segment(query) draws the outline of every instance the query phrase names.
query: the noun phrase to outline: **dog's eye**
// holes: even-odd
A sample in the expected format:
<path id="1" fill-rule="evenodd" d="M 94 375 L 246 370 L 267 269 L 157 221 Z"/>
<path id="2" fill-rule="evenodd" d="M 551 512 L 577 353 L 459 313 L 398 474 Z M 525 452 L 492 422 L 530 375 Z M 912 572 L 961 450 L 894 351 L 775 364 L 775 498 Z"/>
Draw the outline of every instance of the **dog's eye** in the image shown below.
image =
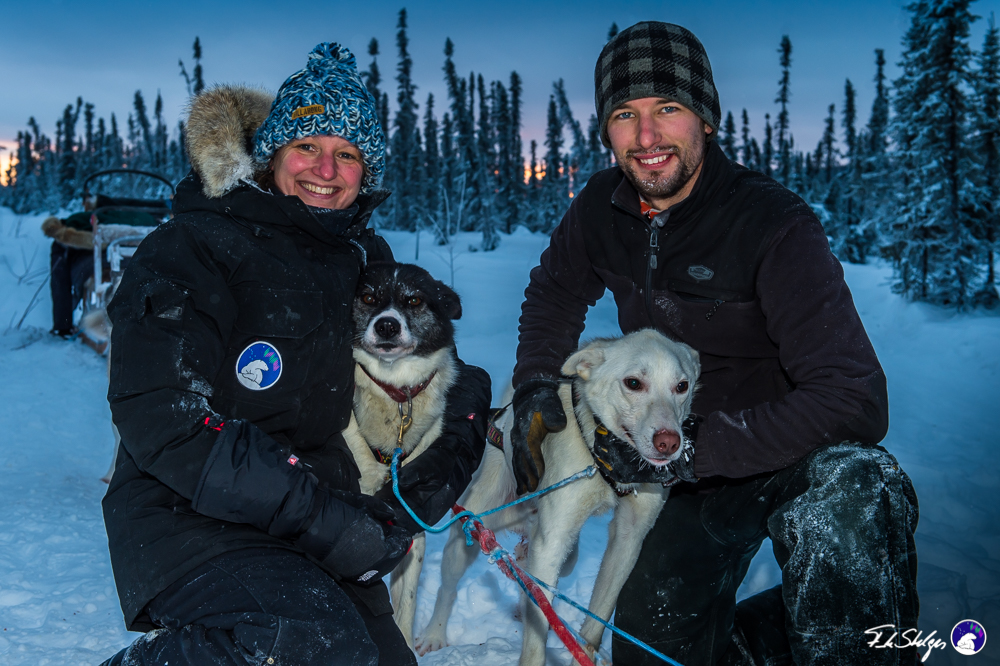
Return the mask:
<path id="1" fill-rule="evenodd" d="M 361 299 L 364 304 L 371 305 L 375 303 L 375 299 L 373 295 L 369 293 L 365 293 L 361 298 Z"/>
<path id="2" fill-rule="evenodd" d="M 690 384 L 686 381 L 681 381 L 676 385 L 675 390 L 678 393 L 683 393 L 687 392 Z"/>
<path id="3" fill-rule="evenodd" d="M 641 381 L 639 379 L 632 377 L 628 377 L 623 380 L 624 385 L 630 390 L 635 391 L 640 390 L 643 386 Z"/>
<path id="4" fill-rule="evenodd" d="M 407 301 L 410 306 L 418 306 L 422 303 L 422 299 L 418 296 L 411 296 Z"/>

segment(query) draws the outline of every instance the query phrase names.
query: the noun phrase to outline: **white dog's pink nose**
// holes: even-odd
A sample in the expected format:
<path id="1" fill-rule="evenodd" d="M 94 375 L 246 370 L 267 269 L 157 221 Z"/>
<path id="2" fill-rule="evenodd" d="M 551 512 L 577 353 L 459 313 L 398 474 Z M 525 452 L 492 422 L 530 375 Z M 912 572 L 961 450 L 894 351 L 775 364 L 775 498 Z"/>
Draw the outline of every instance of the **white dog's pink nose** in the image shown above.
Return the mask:
<path id="1" fill-rule="evenodd" d="M 672 430 L 660 430 L 654 434 L 653 443 L 656 450 L 660 453 L 671 455 L 675 453 L 679 449 L 681 441 L 677 432 Z"/>

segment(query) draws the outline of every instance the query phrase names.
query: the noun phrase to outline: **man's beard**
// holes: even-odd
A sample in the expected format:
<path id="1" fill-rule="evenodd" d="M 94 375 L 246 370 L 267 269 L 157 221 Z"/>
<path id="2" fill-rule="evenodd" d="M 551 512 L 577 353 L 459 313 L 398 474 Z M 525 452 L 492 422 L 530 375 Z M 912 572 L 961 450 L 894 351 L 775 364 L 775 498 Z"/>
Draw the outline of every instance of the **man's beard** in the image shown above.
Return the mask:
<path id="1" fill-rule="evenodd" d="M 675 196 L 686 186 L 694 175 L 704 156 L 706 146 L 702 143 L 684 152 L 676 146 L 659 146 L 651 150 L 630 150 L 625 152 L 623 160 L 616 154 L 616 160 L 630 181 L 643 199 L 649 202 L 655 199 L 666 199 Z M 641 178 L 637 172 L 637 154 L 647 154 L 665 151 L 671 153 L 677 161 L 677 167 L 668 176 L 653 171 L 648 178 Z"/>

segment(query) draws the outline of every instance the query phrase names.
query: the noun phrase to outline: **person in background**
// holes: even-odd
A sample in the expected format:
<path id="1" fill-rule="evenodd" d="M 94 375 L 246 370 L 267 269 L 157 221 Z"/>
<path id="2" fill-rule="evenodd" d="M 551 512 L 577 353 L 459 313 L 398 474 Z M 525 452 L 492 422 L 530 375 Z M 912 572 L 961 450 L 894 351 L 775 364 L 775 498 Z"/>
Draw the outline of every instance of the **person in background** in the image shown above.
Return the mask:
<path id="1" fill-rule="evenodd" d="M 84 201 L 84 211 L 72 214 L 63 219 L 53 216 L 46 219 L 41 228 L 45 236 L 53 239 L 50 255 L 50 289 L 53 313 L 53 326 L 49 333 L 64 339 L 72 338 L 78 332 L 74 320 L 74 313 L 84 297 L 87 281 L 94 276 L 94 237 L 91 220 L 97 199 L 91 198 Z M 102 223 L 135 226 L 154 226 L 159 222 L 156 218 L 144 212 L 109 210 L 101 214 Z"/>

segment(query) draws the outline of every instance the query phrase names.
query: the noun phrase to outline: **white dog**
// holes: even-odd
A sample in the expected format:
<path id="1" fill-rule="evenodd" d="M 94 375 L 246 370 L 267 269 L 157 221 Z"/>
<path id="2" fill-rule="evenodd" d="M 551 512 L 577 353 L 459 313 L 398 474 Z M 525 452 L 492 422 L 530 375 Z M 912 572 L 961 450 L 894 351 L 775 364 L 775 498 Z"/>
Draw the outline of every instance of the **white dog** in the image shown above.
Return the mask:
<path id="1" fill-rule="evenodd" d="M 403 416 L 411 420 L 402 435 L 403 465 L 413 460 L 442 433 L 447 392 L 457 377 L 453 321 L 461 316 L 460 300 L 455 292 L 419 267 L 407 264 L 371 264 L 362 276 L 352 310 L 355 328 L 354 357 L 356 362 L 354 404 L 350 424 L 343 434 L 361 474 L 360 486 L 363 493 L 373 495 L 389 480 L 389 460 L 399 441 Z M 425 535 L 421 533 L 414 538 L 412 549 L 392 573 L 390 587 L 395 620 L 408 644 L 412 648 L 417 589 L 425 550 Z"/>
<path id="2" fill-rule="evenodd" d="M 538 488 L 549 486 L 596 463 L 592 454 L 596 434 L 616 436 L 635 449 L 647 464 L 660 468 L 684 454 L 682 424 L 689 414 L 700 365 L 697 352 L 685 344 L 673 342 L 650 328 L 616 339 L 599 339 L 585 345 L 567 359 L 561 371 L 573 381 L 562 385 L 559 393 L 569 422 L 562 432 L 549 434 L 542 444 L 545 469 Z M 527 571 L 550 585 L 557 585 L 561 569 L 575 551 L 580 532 L 587 518 L 615 509 L 608 540 L 589 606 L 590 611 L 607 621 L 615 607 L 618 595 L 636 561 L 643 539 L 656 520 L 669 492 L 658 483 L 619 485 L 594 475 L 540 497 L 531 507 L 528 502 L 487 517 L 484 524 L 492 530 L 530 531 Z M 432 619 L 416 647 L 422 654 L 446 645 L 446 627 L 461 576 L 476 557 L 476 549 L 465 546 L 464 533 L 455 525 L 445 546 L 442 562 L 442 579 Z M 509 445 L 503 451 L 488 445 L 486 456 L 460 503 L 477 514 L 516 498 Z M 527 601 L 521 661 L 522 666 L 544 665 L 548 624 L 539 608 Z M 580 631 L 592 653 L 599 646 L 605 627 L 588 617 Z M 501 426 L 507 442 L 513 419 L 508 412 Z"/>

